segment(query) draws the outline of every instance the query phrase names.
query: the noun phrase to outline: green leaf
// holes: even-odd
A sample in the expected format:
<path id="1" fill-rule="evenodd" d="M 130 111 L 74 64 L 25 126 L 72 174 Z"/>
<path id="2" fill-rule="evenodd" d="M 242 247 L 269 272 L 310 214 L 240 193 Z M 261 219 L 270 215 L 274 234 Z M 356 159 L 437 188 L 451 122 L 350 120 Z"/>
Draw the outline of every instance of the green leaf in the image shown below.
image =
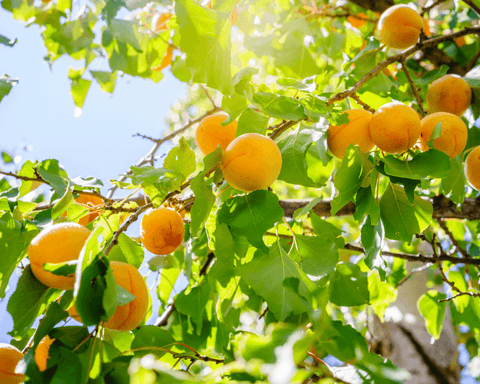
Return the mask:
<path id="1" fill-rule="evenodd" d="M 135 296 L 132 294 L 127 290 L 117 283 L 116 285 L 117 295 L 117 306 L 122 306 L 131 302 L 135 300 Z"/>
<path id="2" fill-rule="evenodd" d="M 12 40 L 2 35 L 0 35 L 0 44 L 2 44 L 8 47 L 12 47 L 17 43 L 17 39 Z"/>
<path id="3" fill-rule="evenodd" d="M 63 196 L 68 185 L 69 178 L 65 170 L 59 167 L 58 160 L 52 159 L 42 161 L 36 167 L 37 172 L 43 179 L 50 184 L 50 185 L 55 191 L 58 196 Z"/>
<path id="4" fill-rule="evenodd" d="M 72 8 L 72 0 L 59 0 L 57 4 L 57 9 L 60 11 L 65 13 L 67 10 L 71 10 Z"/>
<path id="5" fill-rule="evenodd" d="M 304 79 L 300 81 L 296 79 L 292 78 L 282 78 L 278 79 L 276 83 L 281 86 L 288 88 L 293 88 L 301 91 L 308 92 L 312 92 L 316 90 L 317 86 L 315 82 L 316 76 L 311 76 Z"/>
<path id="6" fill-rule="evenodd" d="M 367 214 L 370 218 L 371 222 L 374 226 L 378 224 L 380 217 L 380 207 L 377 201 L 373 195 L 371 187 L 366 188 L 360 188 L 357 193 L 355 207 L 355 212 L 353 216 L 355 220 L 359 222 L 363 221 L 363 219 Z"/>
<path id="7" fill-rule="evenodd" d="M 79 79 L 75 81 L 72 81 L 71 90 L 71 94 L 75 104 L 78 108 L 82 108 L 87 94 L 91 84 L 91 80 L 81 79 Z"/>
<path id="8" fill-rule="evenodd" d="M 205 283 L 201 285 L 193 288 L 187 296 L 183 290 L 175 299 L 175 306 L 179 312 L 190 316 L 192 320 L 196 325 L 197 333 L 199 336 L 201 333 L 203 322 L 203 318 L 205 310 L 206 305 L 210 298 L 210 286 Z"/>
<path id="9" fill-rule="evenodd" d="M 221 205 L 217 215 L 218 223 L 226 223 L 234 236 L 246 236 L 252 245 L 266 253 L 268 249 L 264 243 L 262 238 L 266 231 L 283 218 L 283 211 L 278 202 L 278 198 L 274 193 L 264 190 L 259 190 L 242 196 L 237 196 L 228 200 Z"/>
<path id="10" fill-rule="evenodd" d="M 449 198 L 457 204 L 462 204 L 465 198 L 465 187 L 466 181 L 463 167 L 462 154 L 461 154 L 456 157 L 450 160 L 451 170 L 446 177 L 443 178 L 441 182 L 441 186 L 444 196 L 450 194 Z"/>
<path id="11" fill-rule="evenodd" d="M 47 311 L 45 315 L 39 325 L 34 337 L 34 343 L 33 348 L 35 348 L 42 339 L 45 336 L 50 333 L 59 322 L 66 319 L 69 316 L 67 311 L 65 311 L 57 302 L 52 302 L 48 307 Z"/>
<path id="12" fill-rule="evenodd" d="M 386 308 L 397 299 L 397 290 L 389 284 L 380 280 L 379 274 L 374 272 L 369 275 L 368 280 L 368 288 L 370 296 L 370 304 L 376 314 L 383 323 L 384 321 L 384 316 Z"/>
<path id="13" fill-rule="evenodd" d="M 114 246 L 111 250 L 109 254 L 109 259 L 112 260 L 123 262 L 130 264 L 136 268 L 140 268 L 144 258 L 144 250 L 141 244 L 140 244 L 122 232 L 118 238 L 118 244 Z"/>
<path id="14" fill-rule="evenodd" d="M 312 180 L 311 175 L 308 171 L 310 167 L 307 161 L 307 152 L 313 143 L 316 132 L 310 129 L 305 129 L 302 127 L 298 127 L 295 131 L 291 133 L 284 139 L 277 144 L 282 154 L 282 167 L 278 179 L 291 184 L 296 184 L 308 187 L 319 187 L 323 184 L 320 179 Z"/>
<path id="15" fill-rule="evenodd" d="M 369 303 L 369 297 L 367 273 L 361 271 L 358 265 L 353 264 L 349 262 L 345 262 L 337 265 L 334 273 L 330 275 L 329 298 L 330 302 L 338 306 L 355 306 L 367 304 Z"/>
<path id="16" fill-rule="evenodd" d="M 9 94 L 14 85 L 18 84 L 18 79 L 13 79 L 6 75 L 1 75 L 0 78 L 0 103 L 4 97 Z"/>
<path id="17" fill-rule="evenodd" d="M 337 246 L 334 241 L 326 236 L 311 236 L 295 235 L 295 239 L 300 267 L 306 274 L 319 277 L 331 273 L 334 269 L 339 257 Z"/>
<path id="18" fill-rule="evenodd" d="M 298 30 L 292 33 L 288 33 L 281 50 L 276 51 L 275 60 L 275 65 L 281 67 L 286 72 L 299 78 L 303 78 L 315 75 L 320 71 L 306 44 L 304 44 L 304 34 Z"/>
<path id="19" fill-rule="evenodd" d="M 95 256 L 91 262 L 79 273 L 79 268 L 77 268 L 77 282 L 80 281 L 80 284 L 76 283 L 75 294 L 76 298 L 75 307 L 83 323 L 88 326 L 99 324 L 101 320 L 106 321 L 113 315 L 117 305 L 117 286 L 107 258 Z"/>
<path id="20" fill-rule="evenodd" d="M 429 334 L 437 340 L 439 339 L 443 326 L 445 316 L 446 308 L 446 302 L 439 302 L 439 300 L 446 298 L 446 295 L 438 292 L 439 291 L 430 290 L 419 298 L 417 305 L 419 311 L 425 320 L 425 325 L 427 330 Z"/>
<path id="21" fill-rule="evenodd" d="M 389 175 L 399 177 L 421 180 L 428 177 L 437 178 L 445 178 L 451 170 L 450 159 L 445 153 L 434 149 L 429 150 L 419 154 L 409 161 L 405 162 L 389 155 L 384 158 L 385 164 L 385 172 Z"/>
<path id="22" fill-rule="evenodd" d="M 231 95 L 233 90 L 231 68 L 231 25 L 230 18 L 218 12 L 204 8 L 193 0 L 180 0 L 175 2 L 175 12 L 180 32 L 180 49 L 187 55 L 185 64 L 191 70 L 193 82 L 204 83 L 209 87 L 217 89 L 225 95 Z"/>
<path id="23" fill-rule="evenodd" d="M 463 292 L 467 292 L 469 289 L 465 277 L 464 273 L 455 271 L 448 271 L 448 277 L 449 281 L 452 281 L 457 288 Z M 474 299 L 467 295 L 462 295 L 452 300 L 454 304 L 458 311 L 458 312 L 463 313 L 468 306 L 470 301 Z M 456 292 L 452 293 L 455 294 Z"/>
<path id="24" fill-rule="evenodd" d="M 235 276 L 234 264 L 235 248 L 234 240 L 227 225 L 223 223 L 217 226 L 213 235 L 213 242 L 215 247 L 214 252 L 216 259 L 214 264 L 209 271 L 209 282 L 217 281 L 222 287 L 226 287 L 231 278 Z"/>
<path id="25" fill-rule="evenodd" d="M 6 289 L 11 275 L 19 263 L 24 257 L 31 241 L 39 232 L 34 225 L 28 224 L 23 228 L 21 223 L 15 221 L 10 213 L 5 213 L 0 218 L 0 275 L 0 298 L 4 298 Z"/>
<path id="26" fill-rule="evenodd" d="M 158 356 L 162 356 L 166 353 L 159 348 L 165 348 L 171 349 L 171 345 L 176 343 L 174 337 L 167 331 L 155 326 L 151 325 L 147 325 L 140 328 L 140 330 L 136 333 L 130 349 L 142 349 L 134 353 L 141 356 L 152 353 Z"/>
<path id="27" fill-rule="evenodd" d="M 200 232 L 205 224 L 206 221 L 215 202 L 215 196 L 210 187 L 208 187 L 204 179 L 206 173 L 210 170 L 217 164 L 220 162 L 222 154 L 222 150 L 219 146 L 216 150 L 204 157 L 204 167 L 203 171 L 193 178 L 191 184 L 191 188 L 195 195 L 195 201 L 191 209 L 191 223 L 190 230 L 193 237 L 198 237 Z"/>
<path id="28" fill-rule="evenodd" d="M 258 92 L 253 95 L 253 100 L 259 108 L 272 117 L 286 120 L 299 121 L 306 118 L 303 107 L 297 99 L 289 97 L 277 95 L 272 93 Z"/>
<path id="29" fill-rule="evenodd" d="M 113 94 L 116 84 L 117 77 L 117 73 L 116 71 L 112 72 L 102 71 L 93 71 L 91 70 L 90 72 L 93 78 L 96 79 L 100 86 L 102 90 L 103 91 L 108 93 Z"/>
<path id="30" fill-rule="evenodd" d="M 361 238 L 362 244 L 365 250 L 365 263 L 371 270 L 375 266 L 379 266 L 385 263 L 381 256 L 381 252 L 384 244 L 385 233 L 382 221 L 379 221 L 377 225 L 373 225 L 370 215 L 362 226 L 361 233 Z"/>
<path id="31" fill-rule="evenodd" d="M 74 275 L 75 273 L 78 262 L 78 260 L 73 260 L 69 261 L 60 263 L 45 263 L 43 264 L 43 268 L 44 270 L 52 273 L 59 276 L 65 276 Z"/>
<path id="32" fill-rule="evenodd" d="M 112 19 L 109 26 L 111 33 L 115 39 L 121 42 L 128 44 L 132 47 L 139 52 L 142 52 L 142 47 L 140 44 L 138 34 L 138 22 L 136 21 L 123 20 L 117 19 Z"/>
<path id="33" fill-rule="evenodd" d="M 222 110 L 229 114 L 229 117 L 222 123 L 228 124 L 237 118 L 246 109 L 249 104 L 249 102 L 245 96 L 235 93 L 232 97 L 228 96 L 223 96 L 222 101 Z M 237 134 L 238 136 L 238 129 Z"/>
<path id="34" fill-rule="evenodd" d="M 411 204 L 408 200 L 404 190 L 398 186 L 390 183 L 387 189 L 383 195 L 380 201 L 381 218 L 385 229 L 385 236 L 390 239 L 410 242 L 413 235 L 417 234 L 424 230 L 431 221 L 433 210 L 432 204 L 415 195 L 415 204 Z"/>
<path id="35" fill-rule="evenodd" d="M 70 181 L 68 181 L 68 184 L 64 194 L 63 195 L 60 200 L 56 203 L 52 209 L 52 221 L 54 221 L 61 217 L 61 216 L 69 207 L 71 205 L 74 203 L 74 200 L 72 192 L 70 186 Z"/>
<path id="36" fill-rule="evenodd" d="M 364 158 L 358 147 L 351 144 L 347 149 L 340 167 L 336 172 L 334 179 L 335 186 L 338 191 L 338 195 L 333 198 L 331 205 L 331 212 L 333 216 L 343 207 L 353 199 L 363 182 L 362 175 L 364 167 Z"/>
<path id="37" fill-rule="evenodd" d="M 313 199 L 305 206 L 296 210 L 293 215 L 293 219 L 296 220 L 301 218 L 309 214 L 314 214 L 313 210 L 311 209 L 317 205 L 317 204 L 323 200 L 323 196 L 322 195 L 318 197 L 314 199 Z"/>
<path id="38" fill-rule="evenodd" d="M 298 300 L 297 295 L 288 288 L 283 285 L 283 281 L 290 276 L 300 280 L 299 292 L 304 297 L 309 297 L 315 286 L 311 281 L 299 267 L 286 253 L 282 248 L 275 244 L 269 248 L 269 252 L 265 254 L 257 251 L 253 259 L 248 263 L 237 267 L 237 272 L 253 289 L 256 293 L 264 298 L 268 305 L 269 309 L 275 316 L 278 321 L 284 321 L 291 313 L 298 314 L 309 310 L 303 303 Z"/>
<path id="39" fill-rule="evenodd" d="M 195 153 L 190 147 L 190 146 L 183 136 L 179 141 L 179 145 L 170 150 L 164 162 L 163 167 L 172 171 L 176 171 L 180 173 L 184 176 L 184 179 L 186 179 L 195 171 L 196 167 Z"/>
<path id="40" fill-rule="evenodd" d="M 240 116 L 237 129 L 236 136 L 237 137 L 247 133 L 256 133 L 261 135 L 265 135 L 268 127 L 269 117 L 251 108 L 246 108 Z"/>
<path id="41" fill-rule="evenodd" d="M 45 310 L 47 305 L 56 299 L 60 295 L 60 291 L 46 286 L 41 283 L 36 279 L 31 270 L 30 265 L 27 265 L 18 281 L 16 289 L 10 298 L 7 305 L 7 309 L 12 317 L 14 325 L 13 330 L 8 334 L 17 339 L 22 338 L 32 326 L 36 318 Z"/>

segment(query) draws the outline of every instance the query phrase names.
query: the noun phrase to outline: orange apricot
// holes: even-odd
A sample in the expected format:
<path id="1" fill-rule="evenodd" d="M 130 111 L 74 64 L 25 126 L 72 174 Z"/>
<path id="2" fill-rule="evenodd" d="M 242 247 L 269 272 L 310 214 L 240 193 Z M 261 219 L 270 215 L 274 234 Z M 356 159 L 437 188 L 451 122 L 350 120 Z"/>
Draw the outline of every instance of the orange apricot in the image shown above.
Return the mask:
<path id="1" fill-rule="evenodd" d="M 386 45 L 393 48 L 405 49 L 417 43 L 424 24 L 422 17 L 413 9 L 406 5 L 401 4 L 390 7 L 381 15 L 378 26 L 381 41 Z"/>
<path id="2" fill-rule="evenodd" d="M 471 101 L 471 89 L 468 83 L 464 79 L 457 75 L 452 75 L 445 75 L 431 83 L 427 92 L 427 101 L 430 113 L 443 112 L 448 112 L 459 116 L 463 115 L 470 105 Z"/>
<path id="3" fill-rule="evenodd" d="M 171 209 L 161 207 L 156 209 L 149 209 L 143 216 L 140 228 L 140 234 L 142 243 L 147 250 L 158 255 L 165 255 L 171 253 L 182 243 L 184 236 L 184 226 L 182 218 L 179 213 Z"/>
<path id="4" fill-rule="evenodd" d="M 264 189 L 270 186 L 277 178 L 280 172 L 282 164 L 282 158 L 281 153 L 276 143 L 271 139 L 265 136 L 254 133 L 248 133 L 238 137 L 230 143 L 223 156 L 221 163 L 221 167 L 225 180 L 234 188 L 245 192 L 249 192 L 260 189 Z"/>
<path id="5" fill-rule="evenodd" d="M 478 147 L 473 148 L 466 158 L 465 161 L 465 166 L 464 170 L 466 179 L 471 185 L 471 186 L 477 190 L 480 190 L 480 146 L 476 146 Z"/>
<path id="6" fill-rule="evenodd" d="M 52 345 L 56 338 L 50 338 L 47 334 L 40 342 L 35 350 L 34 355 L 34 360 L 40 372 L 44 372 L 47 368 L 47 360 L 50 358 L 49 353 L 50 346 Z"/>
<path id="7" fill-rule="evenodd" d="M 230 15 L 231 24 L 232 26 L 235 25 L 238 19 L 238 10 L 237 6 L 238 2 L 237 3 L 233 9 Z"/>
<path id="8" fill-rule="evenodd" d="M 26 380 L 25 374 L 15 373 L 15 369 L 17 365 L 23 358 L 23 354 L 15 347 L 9 344 L 0 343 L 0 383 L 5 384 L 17 384 L 22 383 Z"/>
<path id="9" fill-rule="evenodd" d="M 117 306 L 116 310 L 113 315 L 103 326 L 108 329 L 124 331 L 129 331 L 139 326 L 142 322 L 147 312 L 149 300 L 149 293 L 145 282 L 139 271 L 131 265 L 126 263 L 115 261 L 110 261 L 110 266 L 116 282 L 119 285 L 135 296 L 134 300 L 121 306 Z M 68 311 L 71 317 L 80 322 L 81 318 L 76 310 L 75 304 Z"/>
<path id="10" fill-rule="evenodd" d="M 371 113 L 362 109 L 353 109 L 343 112 L 348 115 L 349 121 L 348 123 L 337 126 L 330 125 L 328 129 L 328 134 L 327 143 L 330 150 L 336 157 L 343 158 L 347 147 L 351 144 L 358 145 L 362 152 L 369 152 L 374 146 L 370 133 L 370 122 L 373 116 Z"/>
<path id="11" fill-rule="evenodd" d="M 347 21 L 354 27 L 358 29 L 359 29 L 365 25 L 367 21 L 368 17 L 366 14 L 362 13 L 359 13 L 355 15 L 351 15 L 347 17 Z"/>
<path id="12" fill-rule="evenodd" d="M 465 36 L 461 36 L 461 37 L 455 39 L 454 41 L 458 47 L 462 47 L 462 46 L 466 45 L 466 41 Z"/>
<path id="13" fill-rule="evenodd" d="M 167 22 L 173 15 L 170 13 L 166 12 L 164 13 L 156 13 L 153 17 L 151 23 L 151 29 L 153 33 L 161 31 L 166 30 L 168 29 Z"/>
<path id="14" fill-rule="evenodd" d="M 421 127 L 420 118 L 416 111 L 404 104 L 399 102 L 392 102 L 384 105 L 378 109 L 371 120 L 370 127 L 370 132 L 373 143 L 382 150 L 388 153 L 400 153 L 405 151 L 412 147 L 417 141 L 420 135 Z"/>
<path id="15" fill-rule="evenodd" d="M 200 149 L 202 153 L 206 155 L 214 151 L 219 144 L 224 151 L 235 138 L 235 136 L 237 129 L 237 121 L 233 121 L 225 126 L 221 125 L 228 117 L 227 113 L 219 113 L 208 116 L 202 119 L 197 128 L 195 136 L 196 145 Z"/>
<path id="16" fill-rule="evenodd" d="M 65 276 L 60 276 L 44 270 L 43 263 L 61 263 L 78 259 L 85 242 L 90 235 L 90 231 L 83 226 L 75 223 L 63 223 L 55 224 L 42 230 L 31 242 L 28 249 L 28 255 L 30 262 L 32 271 L 36 278 L 45 285 L 55 288 L 65 290 L 74 289 L 75 275 Z"/>
<path id="17" fill-rule="evenodd" d="M 453 114 L 445 112 L 438 112 L 424 117 L 421 121 L 421 136 L 419 142 L 420 147 L 423 151 L 427 151 L 429 148 L 427 144 L 435 127 L 438 123 L 442 123 L 441 130 L 441 135 L 433 140 L 433 147 L 438 150 L 443 152 L 453 158 L 460 154 L 465 147 L 467 139 L 468 130 L 461 118 Z"/>
<path id="18" fill-rule="evenodd" d="M 170 45 L 169 45 L 166 50 L 165 56 L 163 57 L 162 61 L 158 67 L 152 68 L 153 71 L 160 71 L 167 67 L 167 66 L 171 64 L 173 56 L 173 47 Z"/>
<path id="19" fill-rule="evenodd" d="M 96 208 L 103 207 L 104 203 L 102 199 L 97 196 L 93 196 L 82 194 L 80 194 L 75 200 L 76 203 L 85 205 L 90 207 L 90 211 L 94 211 Z M 97 218 L 100 214 L 100 212 L 92 212 L 81 218 L 78 222 L 81 225 L 85 226 Z"/>
<path id="20" fill-rule="evenodd" d="M 424 34 L 428 37 L 432 36 L 431 35 L 431 31 L 429 21 L 428 19 L 424 19 L 423 22 L 423 26 Z"/>

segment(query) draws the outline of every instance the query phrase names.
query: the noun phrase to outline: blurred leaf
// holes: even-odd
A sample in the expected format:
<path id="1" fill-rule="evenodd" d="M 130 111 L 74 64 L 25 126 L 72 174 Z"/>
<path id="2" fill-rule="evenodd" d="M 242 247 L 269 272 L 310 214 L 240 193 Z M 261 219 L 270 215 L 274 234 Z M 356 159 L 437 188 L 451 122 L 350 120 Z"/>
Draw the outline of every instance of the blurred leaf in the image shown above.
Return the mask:
<path id="1" fill-rule="evenodd" d="M 376 314 L 383 323 L 384 319 L 384 316 L 386 308 L 397 299 L 397 290 L 389 284 L 381 281 L 379 275 L 376 273 L 371 273 L 368 278 L 368 287 L 370 298 L 370 304 Z"/>
<path id="2" fill-rule="evenodd" d="M 213 241 L 215 248 L 214 252 L 216 257 L 214 265 L 211 268 L 209 272 L 209 282 L 216 281 L 223 287 L 226 287 L 231 278 L 235 276 L 234 263 L 235 253 L 234 240 L 227 225 L 223 223 L 217 226 L 214 233 Z"/>
<path id="3" fill-rule="evenodd" d="M 72 97 L 76 106 L 79 108 L 82 108 L 87 94 L 91 84 L 90 80 L 83 79 L 79 79 L 75 81 L 72 81 L 71 90 Z"/>
<path id="4" fill-rule="evenodd" d="M 55 191 L 58 196 L 63 196 L 68 185 L 69 178 L 65 170 L 59 166 L 58 160 L 52 159 L 48 159 L 50 160 L 45 160 L 39 163 L 36 167 L 38 173 Z"/>
<path id="5" fill-rule="evenodd" d="M 218 211 L 217 218 L 219 224 L 226 223 L 234 236 L 246 236 L 251 244 L 255 247 L 267 253 L 268 249 L 264 243 L 262 238 L 266 231 L 283 218 L 283 210 L 278 203 L 278 198 L 274 193 L 264 190 L 259 190 L 242 196 L 237 196 L 228 200 L 222 204 Z"/>
<path id="6" fill-rule="evenodd" d="M 338 306 L 356 306 L 370 303 L 369 302 L 369 294 L 367 273 L 361 271 L 358 266 L 349 262 L 337 264 L 335 271 L 330 275 L 329 298 L 330 302 Z"/>
<path id="7" fill-rule="evenodd" d="M 465 196 L 465 187 L 466 181 L 463 167 L 462 154 L 450 160 L 451 170 L 446 177 L 443 178 L 441 182 L 441 187 L 444 195 L 450 194 L 449 198 L 457 204 L 462 204 L 464 200 Z"/>
<path id="8" fill-rule="evenodd" d="M 379 267 L 386 264 L 381 255 L 381 252 L 383 248 L 385 239 L 385 233 L 382 221 L 379 221 L 377 225 L 373 225 L 369 215 L 362 227 L 361 232 L 361 238 L 362 244 L 365 250 L 365 263 L 370 270 L 375 266 Z M 385 273 L 383 272 L 382 280 L 386 279 L 385 278 Z"/>
<path id="9" fill-rule="evenodd" d="M 0 35 L 0 44 L 2 44 L 9 47 L 13 47 L 17 42 L 17 39 L 12 40 L 2 35 Z"/>
<path id="10" fill-rule="evenodd" d="M 180 0 L 175 2 L 175 12 L 180 32 L 180 48 L 187 56 L 185 64 L 192 71 L 192 81 L 199 83 L 204 83 L 209 87 L 217 89 L 225 95 L 230 96 L 232 92 L 231 57 L 231 25 L 230 18 L 224 16 L 218 12 L 204 8 L 193 0 Z"/>
<path id="11" fill-rule="evenodd" d="M 425 325 L 427 330 L 429 334 L 437 340 L 439 339 L 443 326 L 445 316 L 446 308 L 446 302 L 439 302 L 440 299 L 445 299 L 447 295 L 437 292 L 439 291 L 430 290 L 419 298 L 417 305 L 419 311 L 425 320 Z"/>
<path id="12" fill-rule="evenodd" d="M 448 271 L 448 279 L 453 282 L 458 289 L 462 292 L 467 292 L 469 289 L 465 277 L 464 273 L 455 271 Z M 456 298 L 452 300 L 455 306 L 460 313 L 463 313 L 469 305 L 470 301 L 474 299 L 467 295 L 463 295 Z M 454 291 L 453 294 L 457 294 Z"/>
<path id="13" fill-rule="evenodd" d="M 112 72 L 102 71 L 90 71 L 91 74 L 94 79 L 96 79 L 100 86 L 102 90 L 103 91 L 108 93 L 113 94 L 116 84 L 117 77 L 117 73 L 116 71 Z"/>

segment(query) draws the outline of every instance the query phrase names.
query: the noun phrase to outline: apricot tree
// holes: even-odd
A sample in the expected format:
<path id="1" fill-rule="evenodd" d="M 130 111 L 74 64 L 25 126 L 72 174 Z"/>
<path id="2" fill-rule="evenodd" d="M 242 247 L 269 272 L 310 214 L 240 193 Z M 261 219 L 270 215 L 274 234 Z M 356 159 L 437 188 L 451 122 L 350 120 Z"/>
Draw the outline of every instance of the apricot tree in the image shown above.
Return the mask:
<path id="1" fill-rule="evenodd" d="M 17 165 L 4 151 L 0 187 L 0 298 L 5 298 L 9 280 L 16 269 L 22 273 L 15 290 L 8 293 L 8 311 L 13 318 L 12 343 L 24 355 L 0 370 L 0 374 L 30 383 L 323 383 L 372 382 L 459 383 L 460 375 L 457 348 L 461 342 L 469 353 L 473 365 L 480 361 L 480 291 L 478 277 L 480 262 L 480 203 L 476 196 L 480 183 L 480 129 L 474 122 L 480 117 L 480 6 L 477 0 L 454 3 L 441 0 L 407 5 L 385 0 L 335 2 L 284 0 L 145 1 L 141 0 L 49 1 L 3 0 L 0 5 L 18 21 L 39 27 L 47 52 L 45 59 L 54 68 L 56 59 L 67 54 L 80 64 L 68 72 L 73 102 L 81 109 L 93 83 L 114 94 L 117 76 L 147 79 L 159 84 L 166 70 L 189 85 L 188 98 L 175 104 L 166 122 L 170 129 L 159 138 L 138 135 L 152 142 L 152 148 L 110 185 L 90 176 L 72 179 L 56 158 Z M 0 97 L 15 97 L 12 78 L 1 76 Z M 138 269 L 155 274 L 155 284 L 147 289 Z M 18 356 L 18 351 L 2 345 L 0 355 Z M 141 219 L 141 234 L 130 233 L 131 224 Z M 108 70 L 98 70 L 96 62 L 108 58 Z M 15 48 L 11 37 L 0 36 L 0 43 Z M 163 157 L 159 150 L 168 141 L 173 146 Z"/>

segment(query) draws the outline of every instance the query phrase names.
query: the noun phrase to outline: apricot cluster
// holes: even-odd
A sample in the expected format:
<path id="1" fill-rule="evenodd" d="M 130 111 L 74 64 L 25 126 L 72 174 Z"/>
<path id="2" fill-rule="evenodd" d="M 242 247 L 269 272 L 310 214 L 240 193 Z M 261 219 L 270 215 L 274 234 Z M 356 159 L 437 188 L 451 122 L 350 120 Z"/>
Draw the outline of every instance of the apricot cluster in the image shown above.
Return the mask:
<path id="1" fill-rule="evenodd" d="M 280 173 L 282 162 L 281 153 L 276 143 L 268 137 L 254 133 L 248 133 L 235 138 L 238 123 L 234 121 L 223 127 L 222 123 L 229 117 L 224 112 L 203 118 L 196 131 L 195 139 L 198 147 L 205 155 L 211 153 L 219 146 L 224 150 L 220 166 L 227 183 L 236 189 L 246 192 L 267 188 L 275 181 Z"/>
<path id="2" fill-rule="evenodd" d="M 131 265 L 126 263 L 114 261 L 110 261 L 110 266 L 115 279 L 116 283 L 125 289 L 135 297 L 134 300 L 117 308 L 113 315 L 103 326 L 108 329 L 124 331 L 129 331 L 135 328 L 141 324 L 146 314 L 148 308 L 149 296 L 147 287 L 143 278 L 139 271 Z M 76 310 L 75 304 L 68 311 L 71 317 L 80 322 L 81 318 Z"/>

